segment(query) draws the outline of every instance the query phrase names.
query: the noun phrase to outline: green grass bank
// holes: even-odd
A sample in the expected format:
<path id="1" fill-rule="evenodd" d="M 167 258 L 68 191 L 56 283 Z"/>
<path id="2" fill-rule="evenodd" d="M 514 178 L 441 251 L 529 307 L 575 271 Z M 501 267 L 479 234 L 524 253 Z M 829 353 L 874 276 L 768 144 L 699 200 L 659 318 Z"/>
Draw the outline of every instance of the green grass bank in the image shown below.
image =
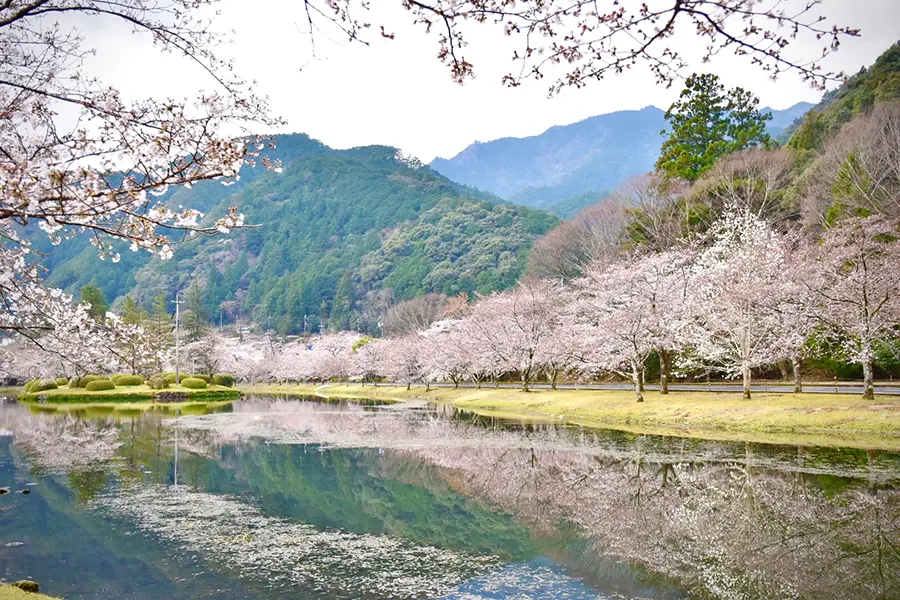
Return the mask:
<path id="1" fill-rule="evenodd" d="M 20 393 L 16 399 L 25 402 L 72 403 L 88 404 L 95 403 L 157 402 L 167 398 L 180 402 L 198 402 L 238 398 L 243 394 L 235 388 L 213 385 L 203 389 L 193 389 L 174 384 L 164 389 L 156 390 L 145 384 L 134 386 L 120 386 L 107 390 L 90 391 L 84 388 L 70 388 L 66 386 L 55 389 L 32 393 Z"/>
<path id="2" fill-rule="evenodd" d="M 676 391 L 666 395 L 651 391 L 645 393 L 645 402 L 637 403 L 631 390 L 536 390 L 527 393 L 511 389 L 435 388 L 427 392 L 421 387 L 416 388 L 331 384 L 326 386 L 298 385 L 242 386 L 244 393 L 316 395 L 349 398 L 373 398 L 398 401 L 419 400 L 448 403 L 456 407 L 486 416 L 517 419 L 563 422 L 644 433 L 739 441 L 848 447 L 900 451 L 900 397 L 879 397 L 874 401 L 864 401 L 858 394 L 755 393 L 752 400 L 742 400 L 740 392 L 698 392 Z"/>
<path id="3" fill-rule="evenodd" d="M 0 584 L 0 600 L 60 600 L 56 598 L 38 593 L 27 592 L 15 586 Z"/>

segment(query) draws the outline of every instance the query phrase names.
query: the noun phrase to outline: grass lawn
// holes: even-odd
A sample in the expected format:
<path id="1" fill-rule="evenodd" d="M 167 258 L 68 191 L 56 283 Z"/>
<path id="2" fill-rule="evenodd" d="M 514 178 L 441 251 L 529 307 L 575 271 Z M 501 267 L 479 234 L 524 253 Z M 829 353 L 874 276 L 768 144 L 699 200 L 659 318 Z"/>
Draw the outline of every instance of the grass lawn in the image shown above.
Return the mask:
<path id="1" fill-rule="evenodd" d="M 28 593 L 16 587 L 0 584 L 0 600 L 53 600 L 55 598 L 38 593 Z"/>
<path id="2" fill-rule="evenodd" d="M 18 400 L 26 402 L 37 401 L 42 398 L 47 402 L 102 403 L 143 402 L 155 400 L 159 394 L 185 394 L 185 401 L 200 401 L 239 397 L 242 393 L 236 389 L 222 386 L 210 385 L 204 389 L 191 389 L 178 385 L 171 385 L 167 388 L 162 390 L 155 390 L 146 385 L 137 386 L 119 386 L 109 390 L 89 391 L 84 388 L 71 388 L 64 386 L 57 389 L 34 393 L 22 393 L 18 396 Z"/>
<path id="3" fill-rule="evenodd" d="M 515 419 L 548 420 L 632 431 L 716 439 L 854 447 L 900 451 L 900 397 L 880 397 L 873 401 L 864 401 L 858 394 L 823 394 L 755 393 L 752 400 L 743 400 L 739 392 L 698 392 L 674 391 L 665 397 L 658 392 L 645 392 L 645 402 L 637 403 L 631 390 L 538 390 L 527 393 L 510 389 L 435 388 L 428 392 L 420 387 L 407 391 L 405 387 L 385 387 L 333 384 L 326 386 L 269 386 L 241 387 L 245 393 L 284 393 L 354 398 L 376 398 L 400 400 L 424 400 L 449 403 L 456 407 L 484 415 Z"/>

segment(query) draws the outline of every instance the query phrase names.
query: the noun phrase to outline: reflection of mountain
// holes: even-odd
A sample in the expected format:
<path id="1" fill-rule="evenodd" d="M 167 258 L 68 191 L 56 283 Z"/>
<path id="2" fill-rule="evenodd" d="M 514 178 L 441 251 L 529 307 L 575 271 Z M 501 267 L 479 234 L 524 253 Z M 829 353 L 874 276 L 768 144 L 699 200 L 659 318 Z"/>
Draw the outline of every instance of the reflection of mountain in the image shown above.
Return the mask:
<path id="1" fill-rule="evenodd" d="M 218 586 L 215 597 L 270 597 L 274 593 L 316 598 L 347 597 L 378 598 L 449 594 L 449 598 L 489 596 L 486 590 L 552 595 L 593 593 L 648 598 L 813 598 L 817 600 L 900 597 L 900 457 L 896 454 L 687 440 L 543 425 L 520 429 L 400 406 L 364 409 L 353 404 L 247 400 L 235 405 L 233 413 L 179 418 L 178 489 L 169 485 L 174 478 L 174 428 L 152 416 L 98 424 L 117 428 L 119 446 L 112 461 L 74 462 L 67 485 L 88 510 L 82 510 L 56 478 L 44 478 L 31 496 L 11 498 L 33 512 L 0 509 L 0 532 L 28 542 L 15 560 L 54 562 L 61 548 L 80 555 L 70 563 L 92 574 L 82 582 L 66 567 L 55 574 L 42 570 L 49 582 L 79 581 L 68 591 L 91 596 L 115 576 L 115 597 L 140 597 L 119 578 L 131 577 L 165 597 L 211 597 L 209 582 Z M 0 485 L 28 478 L 7 439 L 0 447 Z M 46 416 L 3 419 L 10 407 L 0 407 L 0 422 L 15 432 Z M 95 431 L 64 419 L 66 435 Z M 166 593 L 175 581 L 182 587 L 171 596 Z M 13 550 L 0 547 L 0 562 Z"/>
<path id="2" fill-rule="evenodd" d="M 182 564 L 170 560 L 165 548 L 151 540 L 132 534 L 131 529 L 111 527 L 107 519 L 79 507 L 75 499 L 78 490 L 73 482 L 54 477 L 42 477 L 26 469 L 24 459 L 11 443 L 11 438 L 0 436 L 0 486 L 39 481 L 30 495 L 11 494 L 0 497 L 0 574 L 9 580 L 32 579 L 40 583 L 43 592 L 66 598 L 90 598 L 99 597 L 140 600 L 151 598 L 181 599 L 208 598 L 236 599 L 251 597 L 241 581 L 230 582 L 233 595 L 217 595 L 223 584 L 214 572 L 202 572 L 195 564 Z M 23 547 L 5 547 L 6 542 L 23 541 Z M 190 594 L 182 582 L 191 581 Z M 109 474 L 100 472 L 104 483 Z"/>

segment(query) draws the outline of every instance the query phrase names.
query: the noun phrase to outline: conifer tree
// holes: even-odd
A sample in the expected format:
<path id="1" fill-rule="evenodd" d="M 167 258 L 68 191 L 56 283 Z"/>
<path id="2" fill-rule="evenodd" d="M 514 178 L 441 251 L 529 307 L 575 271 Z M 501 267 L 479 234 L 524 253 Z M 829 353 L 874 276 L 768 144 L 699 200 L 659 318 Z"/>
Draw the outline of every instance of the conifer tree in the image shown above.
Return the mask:
<path id="1" fill-rule="evenodd" d="M 669 177 L 693 181 L 714 165 L 719 157 L 756 145 L 770 146 L 771 140 L 765 130 L 766 122 L 771 119 L 771 114 L 761 114 L 758 109 L 759 100 L 750 92 L 741 88 L 734 88 L 726 92 L 718 77 L 712 74 L 693 74 L 687 80 L 678 100 L 669 108 L 665 115 L 671 131 L 662 130 L 661 134 L 668 136 L 661 148 L 661 155 L 656 164 L 656 168 Z"/>

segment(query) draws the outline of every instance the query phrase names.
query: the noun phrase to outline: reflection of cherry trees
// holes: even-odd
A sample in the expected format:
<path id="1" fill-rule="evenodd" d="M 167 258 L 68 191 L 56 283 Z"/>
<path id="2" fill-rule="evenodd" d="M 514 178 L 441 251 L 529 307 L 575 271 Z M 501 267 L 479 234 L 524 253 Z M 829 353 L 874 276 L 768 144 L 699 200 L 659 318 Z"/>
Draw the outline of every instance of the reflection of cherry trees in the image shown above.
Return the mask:
<path id="1" fill-rule="evenodd" d="M 72 470 L 94 466 L 108 461 L 114 457 L 120 445 L 118 430 L 113 420 L 87 420 L 66 415 L 40 418 L 20 417 L 12 427 L 15 442 L 24 448 L 36 463 L 42 468 L 50 472 L 65 474 Z"/>
<path id="2" fill-rule="evenodd" d="M 634 436 L 608 439 L 590 432 L 540 425 L 525 431 L 476 426 L 468 421 L 439 418 L 432 413 L 391 409 L 372 410 L 346 403 L 328 407 L 283 399 L 240 403 L 234 414 L 197 417 L 182 420 L 182 427 L 208 430 L 217 444 L 255 436 L 282 443 L 314 443 L 345 447 L 377 447 L 416 462 L 437 465 L 453 488 L 517 513 L 521 521 L 536 531 L 554 531 L 561 520 L 576 524 L 599 554 L 676 578 L 694 595 L 721 598 L 891 598 L 900 593 L 900 492 L 895 483 L 896 464 L 867 465 L 863 454 L 859 465 L 827 466 L 818 452 L 749 446 Z M 847 480 L 806 475 L 832 472 L 862 478 L 870 468 L 869 486 Z"/>
<path id="3" fill-rule="evenodd" d="M 417 459 L 426 458 L 450 470 L 467 491 L 515 511 L 527 522 L 550 528 L 561 518 L 576 523 L 591 537 L 598 552 L 678 578 L 696 594 L 721 598 L 889 598 L 900 594 L 900 494 L 899 490 L 854 487 L 831 496 L 800 478 L 777 472 L 760 471 L 737 464 L 650 463 L 639 460 L 624 461 L 590 454 L 526 449 L 513 450 L 432 448 L 413 452 Z"/>

